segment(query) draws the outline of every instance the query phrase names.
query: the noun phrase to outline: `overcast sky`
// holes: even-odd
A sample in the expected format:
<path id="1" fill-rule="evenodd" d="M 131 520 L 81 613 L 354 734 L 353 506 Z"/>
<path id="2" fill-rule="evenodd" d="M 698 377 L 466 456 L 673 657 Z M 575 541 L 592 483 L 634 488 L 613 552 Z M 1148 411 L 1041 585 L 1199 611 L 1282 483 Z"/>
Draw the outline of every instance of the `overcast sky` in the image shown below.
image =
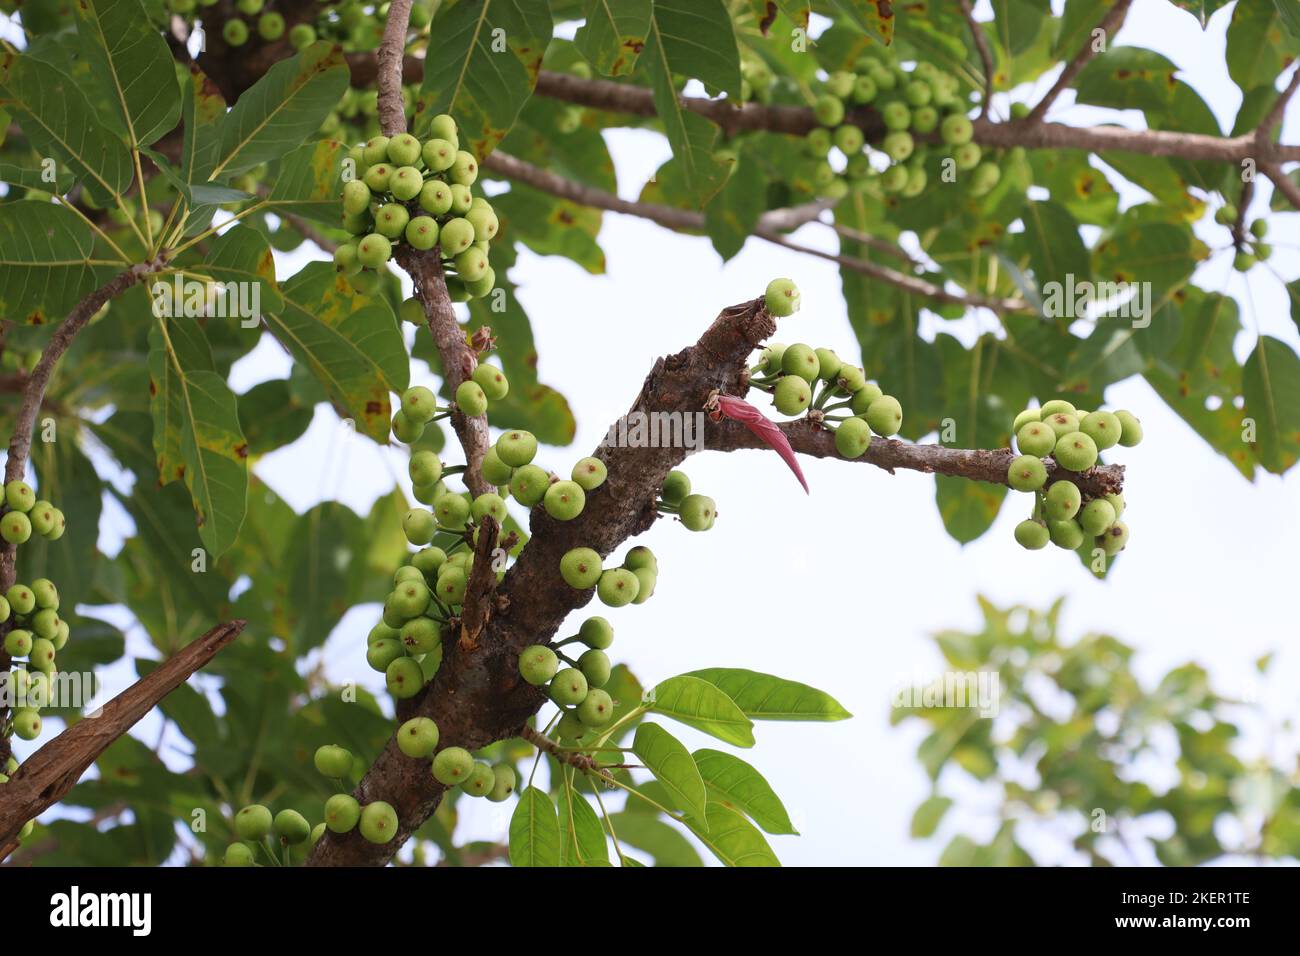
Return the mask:
<path id="1" fill-rule="evenodd" d="M 652 602 L 607 613 L 617 632 L 612 656 L 628 663 L 645 685 L 705 665 L 749 667 L 806 682 L 832 693 L 856 716 L 837 724 L 758 724 L 756 747 L 745 754 L 783 798 L 802 836 L 771 839 L 786 864 L 931 863 L 960 823 L 979 835 L 977 809 L 994 806 L 992 795 L 964 789 L 968 810 L 950 815 L 937 839 L 917 844 L 908 838 L 909 817 L 929 785 L 914 756 L 922 728 L 887 724 L 892 689 L 903 679 L 936 674 L 941 665 L 928 634 L 943 628 L 979 625 L 975 596 L 1042 607 L 1065 595 L 1064 634 L 1103 630 L 1139 647 L 1136 669 L 1149 680 L 1187 659 L 1207 666 L 1217 684 L 1237 694 L 1262 694 L 1276 713 L 1294 715 L 1300 660 L 1296 645 L 1294 544 L 1300 531 L 1300 478 L 1266 475 L 1249 484 L 1178 419 L 1140 379 L 1111 388 L 1110 404 L 1136 411 L 1146 427 L 1143 445 L 1124 451 L 1131 545 L 1109 582 L 1093 581 L 1070 552 L 1024 552 L 1011 539 L 1021 502 L 1007 506 L 989 534 L 963 549 L 947 536 L 937 515 L 932 478 L 837 461 L 803 461 L 812 494 L 806 497 L 776 456 L 759 452 L 696 456 L 685 464 L 696 489 L 716 497 L 721 517 L 708 534 L 692 534 L 665 520 L 640 539 L 659 556 L 660 580 Z M 848 359 L 858 357 L 834 265 L 753 240 L 724 266 L 707 240 L 674 235 L 643 221 L 607 213 L 599 240 L 607 256 L 607 275 L 592 278 L 566 260 L 522 253 L 513 274 L 537 338 L 540 378 L 563 391 L 578 416 L 578 436 L 570 449 L 542 448 L 537 462 L 561 472 L 595 447 L 609 424 L 625 411 L 654 359 L 692 343 L 721 307 L 759 295 L 773 276 L 789 275 L 803 290 L 803 311 L 781 322 L 777 339 L 833 348 Z M 300 511 L 331 495 L 363 512 L 405 472 L 404 455 L 347 435 L 323 405 L 306 436 L 256 464 L 257 474 Z M 1165 0 L 1137 0 L 1118 42 L 1147 46 L 1171 58 L 1229 130 L 1241 98 L 1222 63 L 1229 9 L 1218 11 L 1206 33 Z M 1282 284 L 1264 267 L 1238 277 L 1225 253 L 1202 265 L 1196 282 L 1237 296 L 1247 330 L 1237 347 L 1244 360 L 1257 330 L 1300 345 Z M 367 669 L 361 648 L 378 608 L 350 612 L 322 651 L 331 678 L 382 687 L 382 677 Z M 618 129 L 607 133 L 623 197 L 632 198 L 669 152 L 662 136 Z M 235 390 L 288 373 L 283 352 L 267 340 L 234 370 Z M 1273 217 L 1274 268 L 1290 279 L 1300 274 L 1295 214 Z M 481 801 L 462 803 L 463 837 L 502 838 L 503 809 Z M 1051 117 L 1075 124 L 1107 119 L 1141 127 L 1141 116 L 1073 107 L 1067 92 Z M 1252 662 L 1268 650 L 1280 652 L 1271 689 L 1259 687 Z M 816 601 L 838 625 L 827 632 L 805 631 L 805 603 Z M 795 236 L 804 244 L 834 248 L 829 229 L 809 224 Z M 1197 230 L 1213 248 L 1227 245 L 1227 230 L 1204 223 Z M 670 727 L 691 747 L 721 745 L 682 726 Z M 107 675 L 111 690 L 129 683 L 134 669 L 122 665 Z M 1071 862 L 1047 839 L 1032 845 L 1051 861 Z M 780 535 L 779 528 L 834 529 L 807 539 Z M 1300 140 L 1300 116 L 1292 105 L 1284 135 Z M 282 277 L 298 270 L 303 255 L 279 257 Z M 1013 96 L 1033 103 L 1052 76 Z M 1146 195 L 1113 178 L 1127 205 Z M 115 551 L 123 528 L 107 527 L 102 545 Z M 1276 755 L 1295 752 L 1295 737 L 1275 739 Z M 136 634 L 127 650 L 152 657 L 151 648 Z M 864 544 L 853 560 L 838 543 L 848 539 Z M 1254 207 L 1264 212 L 1271 189 L 1262 183 Z M 158 733 L 152 719 L 141 726 L 145 740 Z M 943 323 L 969 336 L 973 323 Z M 412 384 L 431 378 L 417 362 Z M 319 481 L 301 478 L 329 468 Z"/>

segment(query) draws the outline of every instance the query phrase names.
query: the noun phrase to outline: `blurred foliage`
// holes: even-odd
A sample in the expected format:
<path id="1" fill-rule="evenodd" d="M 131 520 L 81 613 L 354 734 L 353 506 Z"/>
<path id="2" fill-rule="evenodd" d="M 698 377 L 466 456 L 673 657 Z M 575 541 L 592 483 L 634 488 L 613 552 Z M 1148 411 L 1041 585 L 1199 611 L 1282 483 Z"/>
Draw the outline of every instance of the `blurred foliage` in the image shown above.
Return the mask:
<path id="1" fill-rule="evenodd" d="M 1171 866 L 1300 857 L 1300 761 L 1268 751 L 1295 729 L 1287 721 L 1280 724 L 1259 703 L 1217 693 L 1203 667 L 1191 662 L 1172 669 L 1152 685 L 1136 676 L 1134 648 L 1111 636 L 1091 633 L 1071 643 L 1058 636 L 1061 600 L 1045 612 L 1023 607 L 999 608 L 981 598 L 982 630 L 945 630 L 933 636 L 946 668 L 933 684 L 898 695 L 891 717 L 894 724 L 921 722 L 928 730 L 917 755 L 935 789 L 913 814 L 911 834 L 921 840 L 945 833 L 941 866 L 1021 866 L 1078 861 L 1098 866 L 1161 864 Z M 952 692 L 963 686 L 975 694 L 977 675 L 997 681 L 992 718 Z M 1268 655 L 1257 662 L 1261 688 L 1272 660 Z M 962 832 L 973 826 L 982 836 Z"/>

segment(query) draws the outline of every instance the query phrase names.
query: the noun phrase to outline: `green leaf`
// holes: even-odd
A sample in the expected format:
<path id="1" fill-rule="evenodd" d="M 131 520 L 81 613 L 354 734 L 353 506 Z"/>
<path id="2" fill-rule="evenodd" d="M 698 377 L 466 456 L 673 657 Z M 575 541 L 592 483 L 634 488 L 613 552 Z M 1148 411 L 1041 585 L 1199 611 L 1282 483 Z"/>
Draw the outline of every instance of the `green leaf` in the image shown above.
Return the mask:
<path id="1" fill-rule="evenodd" d="M 697 824 L 693 818 L 687 817 L 685 823 L 698 839 L 726 866 L 739 867 L 779 867 L 780 863 L 760 831 L 756 828 L 739 812 L 720 803 L 710 802 L 707 806 L 706 820 L 707 830 Z"/>
<path id="2" fill-rule="evenodd" d="M 251 315 L 239 315 L 240 320 L 251 319 L 280 311 L 285 305 L 283 296 L 277 284 L 274 257 L 264 235 L 252 226 L 240 225 L 211 240 L 206 258 L 194 270 L 227 285 L 235 283 L 232 289 L 241 296 L 233 305 L 243 305 Z M 241 320 L 238 327 L 253 339 L 261 334 L 260 322 L 246 327 Z M 233 316 L 241 310 L 233 307 L 228 298 L 227 314 Z"/>
<path id="3" fill-rule="evenodd" d="M 1293 37 L 1300 41 L 1300 8 L 1288 0 L 1274 0 L 1282 22 Z"/>
<path id="4" fill-rule="evenodd" d="M 581 793 L 575 790 L 566 776 L 559 800 L 560 856 L 560 866 L 605 866 L 609 864 L 609 851 L 603 826 L 593 807 Z"/>
<path id="5" fill-rule="evenodd" d="M 265 208 L 277 214 L 290 213 L 323 222 L 331 226 L 338 225 L 342 161 L 347 149 L 344 144 L 333 140 L 322 140 L 304 145 L 287 154 L 281 162 L 275 184 L 265 202 Z"/>
<path id="6" fill-rule="evenodd" d="M 649 813 L 635 812 L 624 812 L 611 815 L 612 825 L 620 843 L 637 849 L 651 856 L 657 867 L 702 867 L 699 855 L 686 837 L 675 827 Z"/>
<path id="7" fill-rule="evenodd" d="M 699 80 L 711 91 L 722 91 L 737 100 L 741 95 L 741 81 L 739 52 L 732 22 L 723 0 L 655 0 L 653 11 L 653 33 L 672 72 Z"/>
<path id="8" fill-rule="evenodd" d="M 559 824 L 556 809 L 549 796 L 535 787 L 529 786 L 521 793 L 509 827 L 509 858 L 513 867 L 556 867 L 561 865 L 561 849 Z"/>
<path id="9" fill-rule="evenodd" d="M 1068 277 L 1072 275 L 1076 283 L 1089 280 L 1091 276 L 1091 259 L 1079 233 L 1079 224 L 1065 207 L 1053 201 L 1031 202 L 1026 202 L 1022 216 L 1030 263 L 1040 291 L 1051 282 L 1066 286 Z"/>
<path id="10" fill-rule="evenodd" d="M 762 829 L 771 834 L 797 834 L 781 801 L 761 774 L 744 760 L 727 753 L 706 748 L 695 751 L 692 755 L 699 773 L 710 793 L 710 799 L 745 813 Z"/>
<path id="11" fill-rule="evenodd" d="M 182 105 L 183 142 L 179 165 L 180 176 L 190 184 L 206 182 L 217 161 L 219 121 L 226 115 L 226 103 L 215 83 L 196 68 L 191 68 L 190 77 L 183 90 Z"/>
<path id="12" fill-rule="evenodd" d="M 107 92 L 116 111 L 108 120 L 133 148 L 152 144 L 175 127 L 181 111 L 181 101 L 173 59 L 160 33 L 150 22 L 139 0 L 82 0 L 72 5 L 78 21 L 78 33 L 94 76 Z"/>
<path id="13" fill-rule="evenodd" d="M 1271 4 L 1263 0 L 1241 0 L 1234 9 L 1227 33 L 1226 58 L 1229 73 L 1234 82 L 1245 92 L 1262 85 L 1273 86 L 1276 79 L 1300 53 L 1300 35 L 1287 29 L 1288 24 L 1294 26 L 1295 14 L 1285 19 L 1279 8 L 1285 4 Z"/>
<path id="14" fill-rule="evenodd" d="M 736 746 L 749 747 L 754 745 L 751 721 L 729 696 L 712 684 L 694 675 L 682 675 L 662 682 L 650 690 L 648 704 L 650 711 L 670 717 Z"/>
<path id="15" fill-rule="evenodd" d="M 673 6 L 656 2 L 650 34 L 643 56 L 651 77 L 656 110 L 678 165 L 685 188 L 698 205 L 704 205 L 725 182 L 726 169 L 712 155 L 719 130 L 700 115 L 687 110 L 682 106 L 674 80 L 675 71 L 690 76 L 697 75 L 699 64 L 696 60 L 697 50 L 701 58 L 707 58 L 710 45 L 718 43 L 718 38 L 691 37 L 689 31 L 696 27 Z M 736 48 L 729 21 L 727 31 L 732 50 Z M 717 0 L 706 0 L 711 5 Z"/>
<path id="16" fill-rule="evenodd" d="M 940 475 L 936 479 L 936 503 L 945 529 L 953 539 L 964 545 L 978 539 L 993 525 L 1008 491 L 1006 487 Z"/>
<path id="17" fill-rule="evenodd" d="M 828 694 L 801 683 L 746 669 L 714 667 L 690 672 L 685 676 L 702 680 L 718 688 L 732 700 L 746 716 L 755 720 L 803 721 L 839 721 L 853 716 Z"/>
<path id="18" fill-rule="evenodd" d="M 350 74 L 339 46 L 320 40 L 294 56 L 276 63 L 250 88 L 241 95 L 233 108 L 220 119 L 214 165 L 207 179 L 236 175 L 286 155 L 300 146 L 319 129 L 326 117 L 337 105 L 348 85 Z"/>
<path id="19" fill-rule="evenodd" d="M 178 454 L 183 465 L 182 476 L 191 494 L 200 535 L 207 550 L 216 557 L 233 544 L 247 508 L 247 445 L 240 430 L 236 399 L 223 378 L 203 365 L 185 329 L 195 324 L 189 320 L 160 319 L 150 334 L 151 349 L 149 359 L 155 450 L 159 457 L 159 471 L 166 481 L 177 476 L 173 457 Z"/>
<path id="20" fill-rule="evenodd" d="M 1093 268 L 1097 282 L 1150 283 L 1150 301 L 1153 308 L 1187 282 L 1203 253 L 1203 248 L 1187 226 L 1161 222 L 1136 222 L 1127 219 L 1113 232 L 1098 242 L 1093 253 Z"/>
<path id="21" fill-rule="evenodd" d="M 52 318 L 61 319 L 88 293 L 108 280 L 117 269 L 111 263 L 95 260 L 93 236 L 88 226 L 66 208 L 47 202 L 19 201 L 0 204 L 0 314 L 11 320 L 28 324 L 42 324 Z"/>
<path id="22" fill-rule="evenodd" d="M 706 230 L 717 252 L 725 261 L 736 255 L 743 247 L 765 209 L 767 178 L 761 165 L 745 154 L 739 158 L 725 185 L 705 209 Z"/>
<path id="23" fill-rule="evenodd" d="M 1269 336 L 1261 336 L 1244 366 L 1243 389 L 1246 416 L 1254 419 L 1256 424 L 1256 451 L 1261 463 L 1270 472 L 1282 474 L 1294 465 L 1300 456 L 1300 357 L 1284 342 Z"/>
<path id="24" fill-rule="evenodd" d="M 238 397 L 238 406 L 241 429 L 247 441 L 249 454 L 255 457 L 268 453 L 293 442 L 303 435 L 312 421 L 313 409 L 296 401 L 287 379 L 273 379 L 259 383 Z"/>
<path id="25" fill-rule="evenodd" d="M 266 316 L 270 330 L 315 377 L 338 408 L 355 422 L 357 429 L 382 444 L 388 443 L 391 392 L 402 392 L 408 385 L 409 363 L 403 339 L 390 306 L 381 298 L 357 294 L 329 263 L 315 261 L 284 283 L 284 308 L 279 314 Z"/>
<path id="26" fill-rule="evenodd" d="M 893 6 L 888 3 L 880 3 L 875 0 L 833 0 L 833 6 L 842 12 L 857 28 L 888 46 L 892 42 L 895 16 Z"/>
<path id="27" fill-rule="evenodd" d="M 913 815 L 910 828 L 910 833 L 913 838 L 927 838 L 933 835 L 952 803 L 950 798 L 935 795 L 929 798 L 919 805 Z"/>
<path id="28" fill-rule="evenodd" d="M 638 727 L 634 737 L 633 752 L 668 791 L 676 805 L 705 825 L 705 810 L 707 797 L 704 782 L 691 754 L 683 744 L 657 724 L 645 723 Z"/>
<path id="29" fill-rule="evenodd" d="M 652 8 L 652 0 L 589 0 L 585 12 L 585 21 L 573 39 L 579 50 L 600 73 L 609 76 L 621 76 L 631 73 L 647 38 Z"/>
<path id="30" fill-rule="evenodd" d="M 10 113 L 38 152 L 67 165 L 75 177 L 80 180 L 100 206 L 105 206 L 128 189 L 134 177 L 130 153 L 122 141 L 96 120 L 95 113 L 75 80 L 55 67 L 31 56 L 5 52 L 0 54 L 0 108 Z"/>
<path id="31" fill-rule="evenodd" d="M 553 27 L 547 0 L 483 0 L 477 3 L 462 2 L 441 7 L 431 26 L 431 35 L 438 38 L 437 56 L 427 59 L 420 99 L 421 115 L 427 117 L 449 112 L 458 124 L 462 146 L 481 160 L 494 150 L 513 125 L 523 105 L 531 95 Z"/>

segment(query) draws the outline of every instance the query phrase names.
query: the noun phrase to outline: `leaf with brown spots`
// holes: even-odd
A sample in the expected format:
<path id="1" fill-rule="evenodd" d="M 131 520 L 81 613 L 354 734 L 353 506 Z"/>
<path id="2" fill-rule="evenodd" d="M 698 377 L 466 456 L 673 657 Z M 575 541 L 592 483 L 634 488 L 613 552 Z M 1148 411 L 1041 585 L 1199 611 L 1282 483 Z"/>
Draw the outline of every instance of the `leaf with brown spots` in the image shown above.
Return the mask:
<path id="1" fill-rule="evenodd" d="M 575 36 L 575 45 L 597 71 L 605 75 L 617 77 L 631 73 L 646 42 L 652 10 L 652 0 L 589 0 L 585 10 L 586 20 Z"/>

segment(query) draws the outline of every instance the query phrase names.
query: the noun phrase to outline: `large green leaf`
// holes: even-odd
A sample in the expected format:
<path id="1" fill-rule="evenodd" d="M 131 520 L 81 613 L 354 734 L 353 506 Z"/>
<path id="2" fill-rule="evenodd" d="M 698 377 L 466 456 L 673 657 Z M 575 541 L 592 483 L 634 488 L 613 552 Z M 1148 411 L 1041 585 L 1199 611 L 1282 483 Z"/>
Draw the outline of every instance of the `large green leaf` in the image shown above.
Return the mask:
<path id="1" fill-rule="evenodd" d="M 622 76 L 631 72 L 646 41 L 653 4 L 652 0 L 588 0 L 584 25 L 577 31 L 574 40 L 579 50 L 600 73 L 610 76 Z"/>
<path id="2" fill-rule="evenodd" d="M 1256 450 L 1260 461 L 1267 470 L 1280 474 L 1292 467 L 1300 456 L 1300 357 L 1284 342 L 1269 336 L 1261 336 L 1244 366 L 1243 387 L 1246 415 L 1256 421 Z"/>
<path id="3" fill-rule="evenodd" d="M 529 786 L 521 792 L 509 828 L 509 858 L 512 865 L 518 867 L 555 867 L 561 864 L 560 830 L 555 806 L 548 795 L 535 787 Z"/>
<path id="4" fill-rule="evenodd" d="M 52 318 L 62 318 L 90 291 L 107 281 L 114 271 L 126 266 L 94 259 L 94 242 L 90 229 L 73 213 L 59 205 L 35 201 L 20 201 L 0 204 L 0 315 L 13 321 L 42 324 Z"/>
<path id="5" fill-rule="evenodd" d="M 1287 6 L 1286 0 L 1276 5 L 1265 0 L 1239 0 L 1234 9 L 1227 33 L 1226 59 L 1229 73 L 1234 82 L 1245 92 L 1262 85 L 1272 86 L 1277 78 L 1300 53 L 1300 35 L 1287 30 L 1287 25 L 1295 26 L 1296 15 L 1284 17 L 1279 7 Z"/>
<path id="6" fill-rule="evenodd" d="M 226 114 L 226 103 L 215 83 L 195 67 L 191 67 L 190 76 L 183 89 L 182 104 L 182 117 L 183 137 L 179 168 L 180 175 L 188 183 L 205 183 L 217 162 L 219 122 Z"/>
<path id="7" fill-rule="evenodd" d="M 604 830 L 599 818 L 588 800 L 570 784 L 566 778 L 558 800 L 560 835 L 560 861 L 562 866 L 607 866 L 609 862 L 608 847 Z"/>
<path id="8" fill-rule="evenodd" d="M 887 45 L 892 43 L 895 11 L 890 3 L 880 3 L 875 0 L 833 0 L 833 6 L 843 13 L 859 30 Z"/>
<path id="9" fill-rule="evenodd" d="M 202 351 L 194 347 L 193 320 L 161 318 L 151 334 L 149 362 L 155 450 L 159 458 L 158 469 L 164 481 L 182 477 L 193 499 L 199 531 L 205 547 L 215 557 L 232 545 L 247 510 L 247 448 L 239 424 L 236 398 L 223 378 L 208 367 L 204 367 Z"/>
<path id="10" fill-rule="evenodd" d="M 689 817 L 684 821 L 697 838 L 725 865 L 736 867 L 775 867 L 781 865 L 760 831 L 751 824 L 742 813 L 723 804 L 710 801 L 707 807 L 706 820 L 707 830 Z"/>
<path id="11" fill-rule="evenodd" d="M 756 720 L 804 721 L 836 721 L 851 718 L 850 714 L 831 695 L 801 683 L 746 669 L 714 667 L 693 671 L 686 676 L 704 681 L 719 689 L 739 707 L 746 717 Z"/>
<path id="12" fill-rule="evenodd" d="M 684 108 L 675 85 L 674 74 L 697 76 L 706 73 L 730 86 L 728 57 L 736 57 L 735 87 L 739 85 L 738 58 L 734 35 L 728 18 L 724 36 L 692 34 L 703 25 L 680 6 L 682 0 L 671 3 L 657 2 L 643 59 L 651 77 L 656 110 L 678 165 L 685 188 L 697 205 L 704 205 L 725 182 L 726 169 L 713 155 L 718 129 L 702 117 Z M 721 5 L 715 0 L 704 0 L 705 6 Z"/>
<path id="13" fill-rule="evenodd" d="M 287 154 L 281 162 L 275 184 L 265 202 L 266 208 L 275 213 L 290 213 L 320 221 L 332 226 L 338 225 L 341 169 L 341 161 L 345 148 L 344 144 L 331 140 L 322 140 L 299 147 Z"/>
<path id="14" fill-rule="evenodd" d="M 321 40 L 294 56 L 276 63 L 251 87 L 242 94 L 236 104 L 220 121 L 213 168 L 208 172 L 208 179 L 235 175 L 288 154 L 318 130 L 328 114 L 335 108 L 348 85 L 350 75 L 340 47 Z"/>
<path id="15" fill-rule="evenodd" d="M 1153 308 L 1187 281 L 1205 251 L 1188 226 L 1162 222 L 1135 222 L 1127 219 L 1116 230 L 1099 241 L 1093 252 L 1093 267 L 1097 282 L 1150 283 L 1150 300 Z"/>
<path id="16" fill-rule="evenodd" d="M 32 56 L 5 52 L 0 54 L 0 108 L 9 112 L 22 128 L 30 142 L 42 155 L 49 156 L 66 165 L 102 207 L 127 191 L 134 177 L 130 152 L 122 141 L 100 123 L 77 82 L 57 68 Z"/>
<path id="17" fill-rule="evenodd" d="M 703 865 L 699 855 L 686 837 L 675 827 L 649 813 L 632 811 L 611 815 L 612 825 L 620 843 L 633 847 L 653 857 L 656 866 L 667 867 L 698 867 Z"/>
<path id="18" fill-rule="evenodd" d="M 649 710 L 670 717 L 736 746 L 751 747 L 754 743 L 751 721 L 729 696 L 711 683 L 694 674 L 671 678 L 655 686 L 649 693 Z"/>
<path id="19" fill-rule="evenodd" d="M 420 106 L 425 117 L 449 112 L 459 125 L 461 145 L 481 160 L 495 149 L 510 129 L 532 92 L 553 27 L 548 0 L 462 0 L 441 8 L 431 27 L 431 35 L 438 37 L 437 55 L 426 59 Z"/>
<path id="20" fill-rule="evenodd" d="M 279 314 L 267 316 L 268 325 L 274 334 L 322 385 L 332 401 L 356 424 L 357 429 L 380 443 L 388 442 L 391 392 L 402 392 L 408 385 L 409 366 L 405 345 L 390 306 L 381 298 L 357 294 L 329 263 L 313 262 L 283 284 L 284 306 Z"/>
<path id="21" fill-rule="evenodd" d="M 174 62 L 160 33 L 150 22 L 139 0 L 83 0 L 73 5 L 78 21 L 78 33 L 95 77 L 109 93 L 115 112 L 106 120 L 134 147 L 149 145 L 174 128 L 180 115 L 181 103 Z"/>
<path id="22" fill-rule="evenodd" d="M 671 795 L 674 803 L 688 814 L 694 816 L 700 825 L 705 825 L 706 792 L 704 781 L 689 750 L 658 724 L 643 723 L 637 729 L 634 737 L 633 752 Z"/>
<path id="23" fill-rule="evenodd" d="M 711 749 L 699 749 L 692 754 L 698 771 L 710 793 L 712 799 L 749 815 L 763 830 L 773 834 L 797 834 L 781 801 L 761 774 L 744 760 L 727 753 Z"/>
<path id="24" fill-rule="evenodd" d="M 1029 260 L 1040 291 L 1050 283 L 1059 283 L 1063 288 L 1071 275 L 1076 283 L 1090 280 L 1092 266 L 1088 251 L 1079 235 L 1079 224 L 1065 207 L 1053 201 L 1026 202 L 1022 216 L 1025 228 L 1025 239 L 1029 254 Z"/>

